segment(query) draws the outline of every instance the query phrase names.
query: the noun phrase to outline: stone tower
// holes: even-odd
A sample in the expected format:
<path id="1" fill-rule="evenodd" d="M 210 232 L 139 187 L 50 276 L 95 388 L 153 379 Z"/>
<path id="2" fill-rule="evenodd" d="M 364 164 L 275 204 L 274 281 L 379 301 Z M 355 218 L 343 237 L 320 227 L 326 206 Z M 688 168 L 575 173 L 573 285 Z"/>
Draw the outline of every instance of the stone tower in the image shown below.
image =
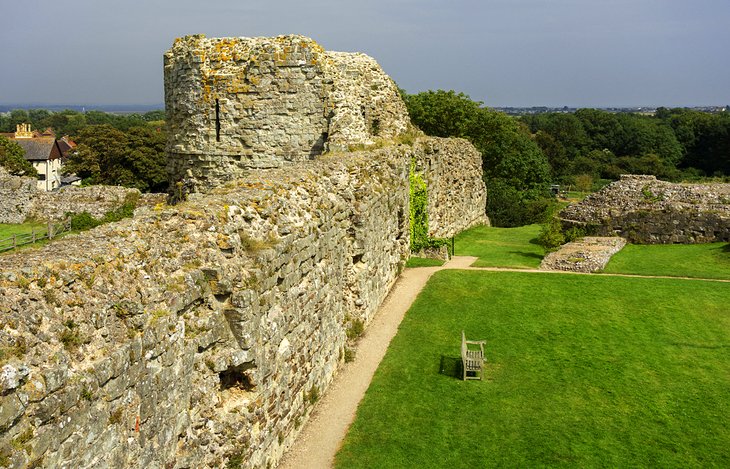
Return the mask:
<path id="1" fill-rule="evenodd" d="M 207 38 L 197 35 L 177 39 L 164 58 L 165 101 L 169 128 L 168 153 L 168 171 L 171 182 L 186 180 L 193 182 L 197 190 L 204 190 L 241 175 L 246 169 L 278 167 L 289 162 L 311 159 L 326 151 L 346 149 L 350 145 L 373 143 L 376 138 L 391 138 L 405 131 L 409 124 L 407 112 L 395 84 L 371 57 L 357 53 L 328 52 L 310 38 L 292 35 L 269 38 Z"/>

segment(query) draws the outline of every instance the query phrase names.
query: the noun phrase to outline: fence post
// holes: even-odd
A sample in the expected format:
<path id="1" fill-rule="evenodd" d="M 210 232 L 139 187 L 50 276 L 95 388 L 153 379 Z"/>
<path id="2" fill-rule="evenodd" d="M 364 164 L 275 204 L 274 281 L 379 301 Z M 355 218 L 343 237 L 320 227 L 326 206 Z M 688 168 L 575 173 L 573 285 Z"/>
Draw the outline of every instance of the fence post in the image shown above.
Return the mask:
<path id="1" fill-rule="evenodd" d="M 16 236 L 18 235 L 14 234 L 13 235 L 13 249 L 17 248 L 17 243 Z"/>
<path id="2" fill-rule="evenodd" d="M 32 231 L 32 243 L 34 244 L 36 241 L 36 235 L 35 228 L 33 228 Z"/>
<path id="3" fill-rule="evenodd" d="M 53 226 L 52 222 L 49 221 L 47 224 L 47 231 L 48 231 L 47 235 L 49 240 L 51 240 L 53 236 Z"/>
<path id="4" fill-rule="evenodd" d="M 454 236 L 452 236 L 451 241 L 451 253 L 452 257 L 455 256 L 455 240 Z"/>

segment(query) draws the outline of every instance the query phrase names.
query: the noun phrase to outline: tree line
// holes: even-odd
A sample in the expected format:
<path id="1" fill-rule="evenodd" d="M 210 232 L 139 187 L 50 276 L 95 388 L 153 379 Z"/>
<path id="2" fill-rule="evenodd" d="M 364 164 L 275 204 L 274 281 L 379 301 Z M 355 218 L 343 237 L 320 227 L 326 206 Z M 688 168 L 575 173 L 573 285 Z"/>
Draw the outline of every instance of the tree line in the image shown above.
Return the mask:
<path id="1" fill-rule="evenodd" d="M 165 113 L 161 110 L 138 114 L 119 115 L 96 111 L 81 112 L 70 110 L 52 112 L 42 109 L 29 110 L 12 110 L 9 115 L 0 116 L 0 132 L 14 132 L 18 123 L 30 123 L 33 129 L 42 131 L 50 127 L 58 137 L 66 135 L 78 145 L 69 156 L 64 165 L 64 173 L 80 176 L 83 184 L 98 184 L 117 185 L 136 188 L 144 192 L 165 192 L 167 188 L 165 145 L 167 140 L 164 123 Z M 12 141 L 0 143 L 0 165 L 13 168 L 10 173 L 32 175 L 27 169 L 19 166 L 18 150 L 22 156 L 22 149 Z"/>
<path id="2" fill-rule="evenodd" d="M 590 186 L 600 179 L 616 179 L 623 173 L 650 174 L 669 180 L 692 179 L 711 176 L 727 178 L 730 174 L 730 113 L 710 114 L 692 110 L 660 108 L 654 116 L 634 114 L 616 114 L 594 109 L 582 109 L 573 114 L 551 113 L 513 118 L 485 107 L 465 94 L 452 91 L 427 91 L 412 95 L 400 90 L 413 123 L 428 135 L 444 137 L 461 137 L 470 140 L 482 154 L 484 177 L 489 191 L 487 212 L 495 226 L 516 226 L 543 221 L 556 203 L 549 190 L 551 184 Z"/>
<path id="3" fill-rule="evenodd" d="M 572 114 L 551 113 L 527 116 L 520 118 L 529 128 L 536 142 L 548 159 L 553 179 L 558 182 L 569 183 L 578 175 L 589 175 L 595 178 L 616 179 L 622 173 L 651 174 L 661 178 L 675 181 L 705 177 L 725 177 L 730 175 L 730 112 L 713 114 L 687 109 L 675 109 L 659 108 L 654 115 L 627 113 L 616 114 L 594 109 L 581 109 Z"/>

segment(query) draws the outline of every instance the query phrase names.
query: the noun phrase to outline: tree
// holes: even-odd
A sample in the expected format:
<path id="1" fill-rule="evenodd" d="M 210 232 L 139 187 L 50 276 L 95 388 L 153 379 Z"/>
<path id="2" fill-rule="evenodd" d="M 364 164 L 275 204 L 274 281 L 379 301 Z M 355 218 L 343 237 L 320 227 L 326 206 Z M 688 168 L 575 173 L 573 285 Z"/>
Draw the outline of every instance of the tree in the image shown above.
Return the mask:
<path id="1" fill-rule="evenodd" d="M 30 162 L 26 160 L 24 156 L 25 152 L 17 143 L 3 136 L 0 136 L 0 166 L 4 167 L 11 175 L 22 176 L 37 177 L 37 172 Z"/>
<path id="2" fill-rule="evenodd" d="M 489 194 L 487 211 L 494 224 L 501 226 L 515 226 L 535 221 L 535 213 L 546 205 L 540 200 L 547 196 L 547 190 L 550 180 L 550 168 L 546 157 L 531 137 L 529 129 L 507 115 L 482 107 L 480 102 L 472 101 L 466 94 L 439 90 L 423 92 L 415 95 L 405 95 L 405 100 L 412 122 L 428 135 L 444 137 L 462 137 L 468 139 L 482 154 L 483 168 Z"/>
<path id="3" fill-rule="evenodd" d="M 81 130 L 76 138 L 78 143 L 77 151 L 69 159 L 66 166 L 67 172 L 74 172 L 88 184 L 106 184 L 137 188 L 144 192 L 151 191 L 165 191 L 167 186 L 166 175 L 165 145 L 166 139 L 164 132 L 147 127 L 133 127 L 126 133 L 116 129 L 109 124 L 88 126 Z"/>

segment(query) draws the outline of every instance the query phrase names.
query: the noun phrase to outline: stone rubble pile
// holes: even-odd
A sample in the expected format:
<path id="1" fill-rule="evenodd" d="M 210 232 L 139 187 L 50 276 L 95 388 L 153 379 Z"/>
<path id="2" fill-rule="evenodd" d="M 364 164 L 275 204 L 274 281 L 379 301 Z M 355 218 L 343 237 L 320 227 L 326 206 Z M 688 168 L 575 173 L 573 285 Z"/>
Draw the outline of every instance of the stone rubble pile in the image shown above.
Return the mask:
<path id="1" fill-rule="evenodd" d="M 626 240 L 619 237 L 585 237 L 576 241 L 568 243 L 560 247 L 558 251 L 548 253 L 541 262 L 540 269 L 547 270 L 581 272 L 589 273 L 599 271 L 605 268 L 611 257 L 622 249 L 626 244 Z"/>

